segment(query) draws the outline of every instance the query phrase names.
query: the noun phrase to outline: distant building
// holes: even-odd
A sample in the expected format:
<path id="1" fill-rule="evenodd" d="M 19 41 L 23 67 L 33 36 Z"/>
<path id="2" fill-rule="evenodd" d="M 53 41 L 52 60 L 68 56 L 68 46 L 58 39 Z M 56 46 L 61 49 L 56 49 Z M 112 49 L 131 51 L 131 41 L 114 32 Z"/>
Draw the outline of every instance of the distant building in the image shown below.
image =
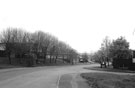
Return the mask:
<path id="1" fill-rule="evenodd" d="M 0 43 L 0 51 L 4 51 L 5 49 L 5 44 L 4 43 Z"/>
<path id="2" fill-rule="evenodd" d="M 0 43 L 0 57 L 2 57 L 6 56 L 5 48 L 5 44 L 4 43 Z"/>

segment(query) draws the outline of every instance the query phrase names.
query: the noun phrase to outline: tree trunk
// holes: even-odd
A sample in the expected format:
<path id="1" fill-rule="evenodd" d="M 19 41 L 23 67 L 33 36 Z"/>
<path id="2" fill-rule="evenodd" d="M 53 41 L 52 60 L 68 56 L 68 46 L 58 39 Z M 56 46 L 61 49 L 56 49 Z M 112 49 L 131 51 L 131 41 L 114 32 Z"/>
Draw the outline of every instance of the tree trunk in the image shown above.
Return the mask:
<path id="1" fill-rule="evenodd" d="M 54 55 L 53 54 L 52 62 L 55 62 L 54 58 L 55 59 Z"/>
<path id="2" fill-rule="evenodd" d="M 46 62 L 46 56 L 47 56 L 45 52 L 44 54 L 44 65 Z"/>
<path id="3" fill-rule="evenodd" d="M 39 53 L 37 51 L 35 55 L 37 55 L 33 57 L 35 58 L 36 56 L 36 64 L 38 64 L 39 58 Z"/>
<path id="4" fill-rule="evenodd" d="M 19 64 L 22 64 L 22 58 L 20 56 L 19 60 Z"/>
<path id="5" fill-rule="evenodd" d="M 44 63 L 45 65 L 46 61 L 47 57 L 46 59 L 47 53 L 47 47 L 45 47 L 44 52 Z"/>
<path id="6" fill-rule="evenodd" d="M 108 68 L 110 65 L 109 64 L 109 60 L 108 63 Z"/>
<path id="7" fill-rule="evenodd" d="M 23 60 L 22 54 L 20 54 L 19 59 L 19 63 L 22 64 L 22 58 Z"/>
<path id="8" fill-rule="evenodd" d="M 100 67 L 102 68 L 102 63 L 100 63 Z"/>
<path id="9" fill-rule="evenodd" d="M 107 63 L 109 67 L 109 58 L 107 56 Z"/>
<path id="10" fill-rule="evenodd" d="M 52 55 L 50 53 L 50 63 L 52 63 Z"/>
<path id="11" fill-rule="evenodd" d="M 72 57 L 72 65 L 74 65 L 74 61 Z"/>
<path id="12" fill-rule="evenodd" d="M 106 61 L 104 65 L 105 65 L 105 68 L 107 68 Z"/>
<path id="13" fill-rule="evenodd" d="M 63 56 L 63 64 L 64 62 L 64 54 Z"/>
<path id="14" fill-rule="evenodd" d="M 57 60 L 58 56 L 56 54 L 55 63 L 57 63 Z"/>
<path id="15" fill-rule="evenodd" d="M 8 52 L 9 64 L 12 64 L 11 57 L 11 52 Z"/>

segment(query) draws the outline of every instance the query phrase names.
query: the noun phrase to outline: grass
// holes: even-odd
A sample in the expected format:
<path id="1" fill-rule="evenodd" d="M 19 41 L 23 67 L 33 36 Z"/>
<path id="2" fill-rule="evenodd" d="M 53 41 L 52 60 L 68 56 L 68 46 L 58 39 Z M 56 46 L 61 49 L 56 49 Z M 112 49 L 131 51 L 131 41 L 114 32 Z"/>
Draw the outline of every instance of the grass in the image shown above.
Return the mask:
<path id="1" fill-rule="evenodd" d="M 88 84 L 89 84 L 90 88 L 135 88 L 135 76 L 131 75 L 120 75 L 105 73 L 82 73 L 81 76 L 86 79 Z"/>
<path id="2" fill-rule="evenodd" d="M 128 70 L 124 69 L 115 69 L 111 66 L 110 66 L 106 68 L 102 67 L 104 68 L 96 67 L 84 67 L 84 69 L 92 70 L 103 71 L 111 72 L 115 72 L 128 73 L 135 73 L 135 71 Z"/>
<path id="3" fill-rule="evenodd" d="M 12 64 L 9 64 L 8 58 L 6 57 L 0 57 L 0 70 L 3 69 L 16 68 L 27 67 L 27 62 L 24 61 L 22 64 L 18 64 L 20 63 L 16 61 L 14 61 L 19 58 L 15 58 L 15 60 L 14 59 L 12 60 Z M 43 58 L 41 62 L 42 63 L 36 64 L 32 67 L 45 66 L 67 66 L 72 64 L 70 63 L 65 62 L 64 64 L 62 60 L 57 60 L 57 63 L 54 62 L 54 60 L 51 64 L 49 59 L 46 59 L 46 63 L 44 65 L 43 60 L 44 62 Z"/>
<path id="4" fill-rule="evenodd" d="M 15 68 L 21 68 L 23 66 L 18 66 L 7 64 L 0 64 L 0 69 L 4 69 Z"/>

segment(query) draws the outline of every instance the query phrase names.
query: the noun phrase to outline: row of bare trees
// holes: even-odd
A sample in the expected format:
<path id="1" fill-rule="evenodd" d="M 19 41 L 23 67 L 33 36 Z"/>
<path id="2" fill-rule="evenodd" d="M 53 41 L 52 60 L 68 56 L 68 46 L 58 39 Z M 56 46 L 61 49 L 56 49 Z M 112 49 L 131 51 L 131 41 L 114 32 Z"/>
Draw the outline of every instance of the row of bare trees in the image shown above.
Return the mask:
<path id="1" fill-rule="evenodd" d="M 56 62 L 58 58 L 58 56 L 66 55 L 68 58 L 68 60 L 73 62 L 73 60 L 76 56 L 77 58 L 77 52 L 67 44 L 63 42 L 58 40 L 55 36 L 51 35 L 51 34 L 40 31 L 37 31 L 33 33 L 30 33 L 21 29 L 15 28 L 7 28 L 7 29 L 2 31 L 1 35 L 0 42 L 5 44 L 5 47 L 6 53 L 9 59 L 9 63 L 11 64 L 11 57 L 13 53 L 16 55 L 20 56 L 18 57 L 23 57 L 23 55 L 29 53 L 34 53 L 37 57 L 37 61 L 39 57 L 40 58 L 41 55 L 44 60 L 43 62 L 46 63 L 47 55 L 51 56 L 50 57 L 50 62 L 51 64 L 52 60 Z M 20 62 L 21 64 L 21 59 Z M 54 57 L 55 55 L 55 59 Z"/>

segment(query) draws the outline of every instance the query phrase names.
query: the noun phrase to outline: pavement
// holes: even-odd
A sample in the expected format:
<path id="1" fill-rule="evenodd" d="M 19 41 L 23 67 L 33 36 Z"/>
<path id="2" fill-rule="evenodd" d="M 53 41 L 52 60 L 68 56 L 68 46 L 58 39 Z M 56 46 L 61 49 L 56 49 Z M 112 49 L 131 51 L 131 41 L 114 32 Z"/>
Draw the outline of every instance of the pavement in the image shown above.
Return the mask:
<path id="1" fill-rule="evenodd" d="M 0 70 L 0 88 L 59 88 L 59 84 L 61 79 L 63 79 L 63 75 L 69 74 L 69 76 L 67 77 L 66 75 L 66 79 L 67 78 L 70 78 L 65 80 L 69 81 L 68 84 L 70 87 L 71 88 L 78 88 L 76 87 L 81 88 L 77 86 L 79 83 L 79 82 L 80 81 L 76 81 L 80 79 L 78 77 L 78 73 L 79 74 L 83 72 L 93 72 L 90 70 L 84 69 L 82 68 L 87 67 L 98 66 L 94 64 L 92 65 L 79 65 L 63 66 L 52 66 L 38 67 L 26 68 L 22 68 L 12 69 L 12 68 L 8 70 L 9 69 L 4 70 Z M 79 79 L 76 80 L 75 78 L 77 78 Z M 65 84 L 66 86 L 66 83 Z"/>
<path id="2" fill-rule="evenodd" d="M 81 77 L 80 74 L 74 73 L 72 74 L 66 74 L 61 76 L 59 83 L 59 88 L 89 88 L 89 85 L 88 85 L 86 80 Z"/>

